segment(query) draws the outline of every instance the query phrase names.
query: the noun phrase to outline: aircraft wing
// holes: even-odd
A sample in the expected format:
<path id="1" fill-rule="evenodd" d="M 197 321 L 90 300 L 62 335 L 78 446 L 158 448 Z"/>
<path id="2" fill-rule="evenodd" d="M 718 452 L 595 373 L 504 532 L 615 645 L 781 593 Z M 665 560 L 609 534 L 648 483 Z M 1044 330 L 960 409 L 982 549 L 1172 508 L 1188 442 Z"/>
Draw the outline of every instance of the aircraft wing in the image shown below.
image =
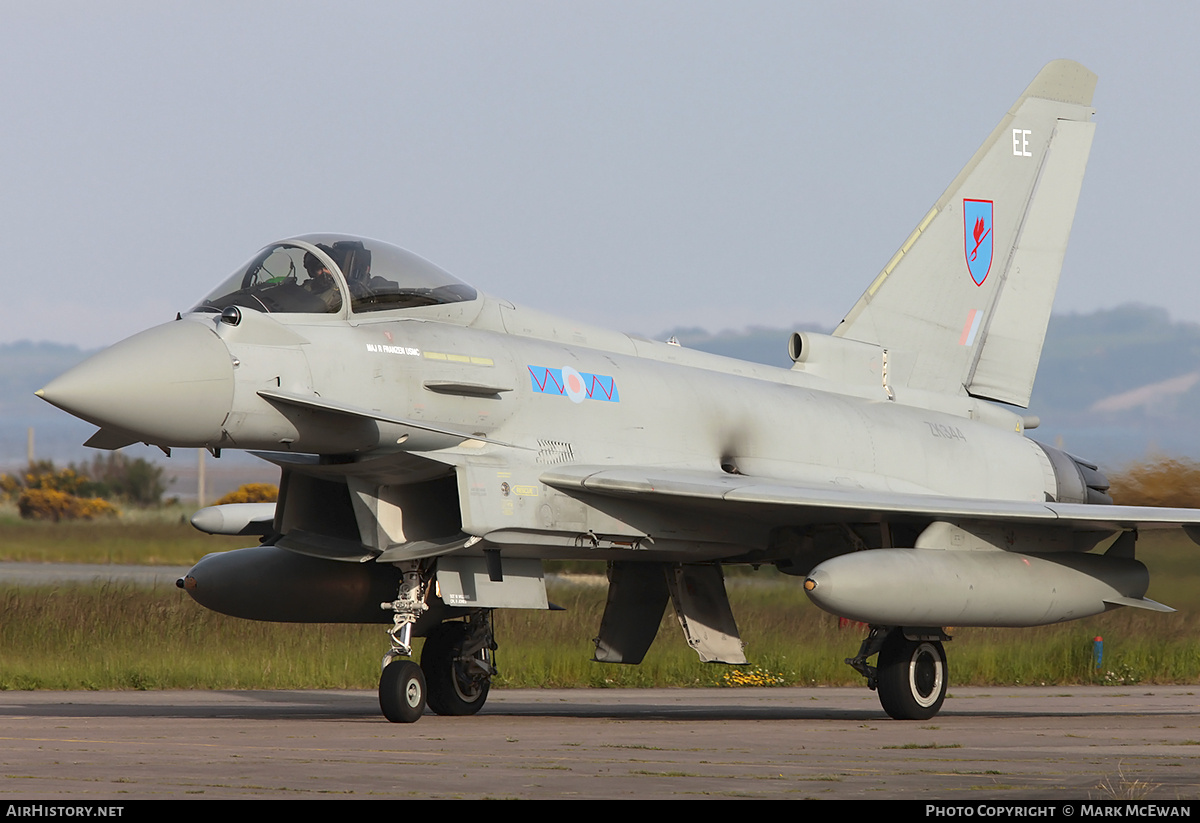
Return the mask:
<path id="1" fill-rule="evenodd" d="M 584 493 L 678 505 L 698 505 L 717 511 L 753 513 L 778 523 L 845 522 L 891 519 L 920 520 L 980 520 L 1067 526 L 1077 530 L 1109 530 L 1190 527 L 1200 529 L 1200 510 L 965 498 L 840 487 L 807 485 L 791 481 L 707 472 L 636 467 L 583 466 L 544 472 L 541 482 L 565 492 Z"/>

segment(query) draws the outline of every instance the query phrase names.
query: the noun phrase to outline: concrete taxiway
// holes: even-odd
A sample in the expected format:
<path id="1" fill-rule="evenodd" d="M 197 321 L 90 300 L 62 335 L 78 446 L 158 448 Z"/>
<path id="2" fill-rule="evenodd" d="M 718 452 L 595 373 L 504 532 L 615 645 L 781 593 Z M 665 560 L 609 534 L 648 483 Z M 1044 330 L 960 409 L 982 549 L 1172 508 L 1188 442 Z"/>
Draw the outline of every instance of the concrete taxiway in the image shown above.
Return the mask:
<path id="1" fill-rule="evenodd" d="M 957 801 L 1107 799 L 1117 794 L 1169 800 L 1200 798 L 1200 688 L 1141 687 L 953 688 L 940 716 L 923 723 L 889 721 L 866 688 L 764 689 L 552 690 L 494 691 L 481 715 L 471 718 L 425 717 L 414 725 L 391 725 L 380 717 L 375 693 L 365 691 L 113 692 L 0 692 L 0 799 L 299 798 L 907 798 Z"/>

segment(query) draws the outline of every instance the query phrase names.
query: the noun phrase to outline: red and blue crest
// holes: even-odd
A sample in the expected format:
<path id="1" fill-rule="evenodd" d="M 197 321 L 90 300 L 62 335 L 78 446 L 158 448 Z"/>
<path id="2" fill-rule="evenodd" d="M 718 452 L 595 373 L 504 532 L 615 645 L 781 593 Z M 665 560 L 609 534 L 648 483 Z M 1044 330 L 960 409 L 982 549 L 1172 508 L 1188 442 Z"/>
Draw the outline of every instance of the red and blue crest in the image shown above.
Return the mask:
<path id="1" fill-rule="evenodd" d="M 964 234 L 964 251 L 969 272 L 976 285 L 982 285 L 989 273 L 993 257 L 993 201 L 963 199 Z"/>

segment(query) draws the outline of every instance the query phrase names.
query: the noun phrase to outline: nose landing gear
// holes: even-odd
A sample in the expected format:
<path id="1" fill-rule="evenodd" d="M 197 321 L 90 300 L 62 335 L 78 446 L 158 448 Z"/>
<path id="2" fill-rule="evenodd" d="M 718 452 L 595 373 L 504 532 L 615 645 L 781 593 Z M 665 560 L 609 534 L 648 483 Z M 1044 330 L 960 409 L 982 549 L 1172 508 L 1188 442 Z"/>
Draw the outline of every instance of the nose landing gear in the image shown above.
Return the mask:
<path id="1" fill-rule="evenodd" d="M 428 704 L 437 714 L 463 716 L 476 714 L 485 703 L 495 671 L 493 653 L 496 648 L 489 609 L 478 609 L 468 613 L 466 619 L 445 621 L 433 628 L 426 637 L 419 665 L 411 659 L 413 627 L 421 616 L 429 610 L 428 599 L 432 586 L 432 573 L 413 564 L 404 574 L 396 600 L 381 606 L 394 612 L 393 626 L 389 631 L 392 646 L 384 657 L 379 685 L 379 699 L 382 712 L 390 722 L 411 724 L 420 718 Z"/>
<path id="2" fill-rule="evenodd" d="M 387 665 L 382 672 L 379 685 L 379 699 L 382 712 L 389 721 L 395 723 L 412 723 L 420 718 L 426 706 L 427 694 L 426 680 L 420 666 L 410 660 L 397 659 Z"/>

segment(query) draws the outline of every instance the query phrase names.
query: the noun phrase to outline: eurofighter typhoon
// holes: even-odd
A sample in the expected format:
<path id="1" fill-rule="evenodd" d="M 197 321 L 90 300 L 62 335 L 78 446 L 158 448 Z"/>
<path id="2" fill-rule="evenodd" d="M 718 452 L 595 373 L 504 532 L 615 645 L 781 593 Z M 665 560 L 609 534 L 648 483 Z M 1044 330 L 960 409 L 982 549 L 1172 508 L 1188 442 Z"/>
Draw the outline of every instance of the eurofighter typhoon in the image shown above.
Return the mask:
<path id="1" fill-rule="evenodd" d="M 387 623 L 391 640 L 378 686 L 382 713 L 393 722 L 413 722 L 429 707 L 439 714 L 468 715 L 481 710 L 494 672 L 493 609 L 548 609 L 542 569 L 546 559 L 598 559 L 608 563 L 609 587 L 594 658 L 633 665 L 642 661 L 670 601 L 689 644 L 705 662 L 746 663 L 722 577 L 725 564 L 773 565 L 797 580 L 821 609 L 871 626 L 850 665 L 864 675 L 893 719 L 926 719 L 938 713 L 947 691 L 946 626 L 1042 626 L 1124 607 L 1170 611 L 1146 597 L 1148 570 L 1134 556 L 1139 529 L 1200 526 L 1200 511 L 1114 506 L 1098 466 L 1029 438 L 1037 419 L 1019 411 L 1027 408 L 1093 135 L 1094 74 L 1075 62 L 1057 60 L 1043 68 L 830 336 L 804 332 L 790 336 L 791 369 L 751 364 L 587 326 L 487 296 L 414 254 L 378 241 L 323 233 L 268 244 L 185 314 L 99 352 L 37 392 L 43 399 L 99 427 L 86 445 L 110 450 L 140 441 L 163 448 L 250 449 L 282 469 L 278 504 L 212 507 L 198 512 L 192 523 L 210 533 L 259 535 L 259 546 L 204 556 L 179 583 L 198 603 L 229 615 L 265 621 Z M 419 663 L 411 658 L 416 637 L 425 637 Z"/>

